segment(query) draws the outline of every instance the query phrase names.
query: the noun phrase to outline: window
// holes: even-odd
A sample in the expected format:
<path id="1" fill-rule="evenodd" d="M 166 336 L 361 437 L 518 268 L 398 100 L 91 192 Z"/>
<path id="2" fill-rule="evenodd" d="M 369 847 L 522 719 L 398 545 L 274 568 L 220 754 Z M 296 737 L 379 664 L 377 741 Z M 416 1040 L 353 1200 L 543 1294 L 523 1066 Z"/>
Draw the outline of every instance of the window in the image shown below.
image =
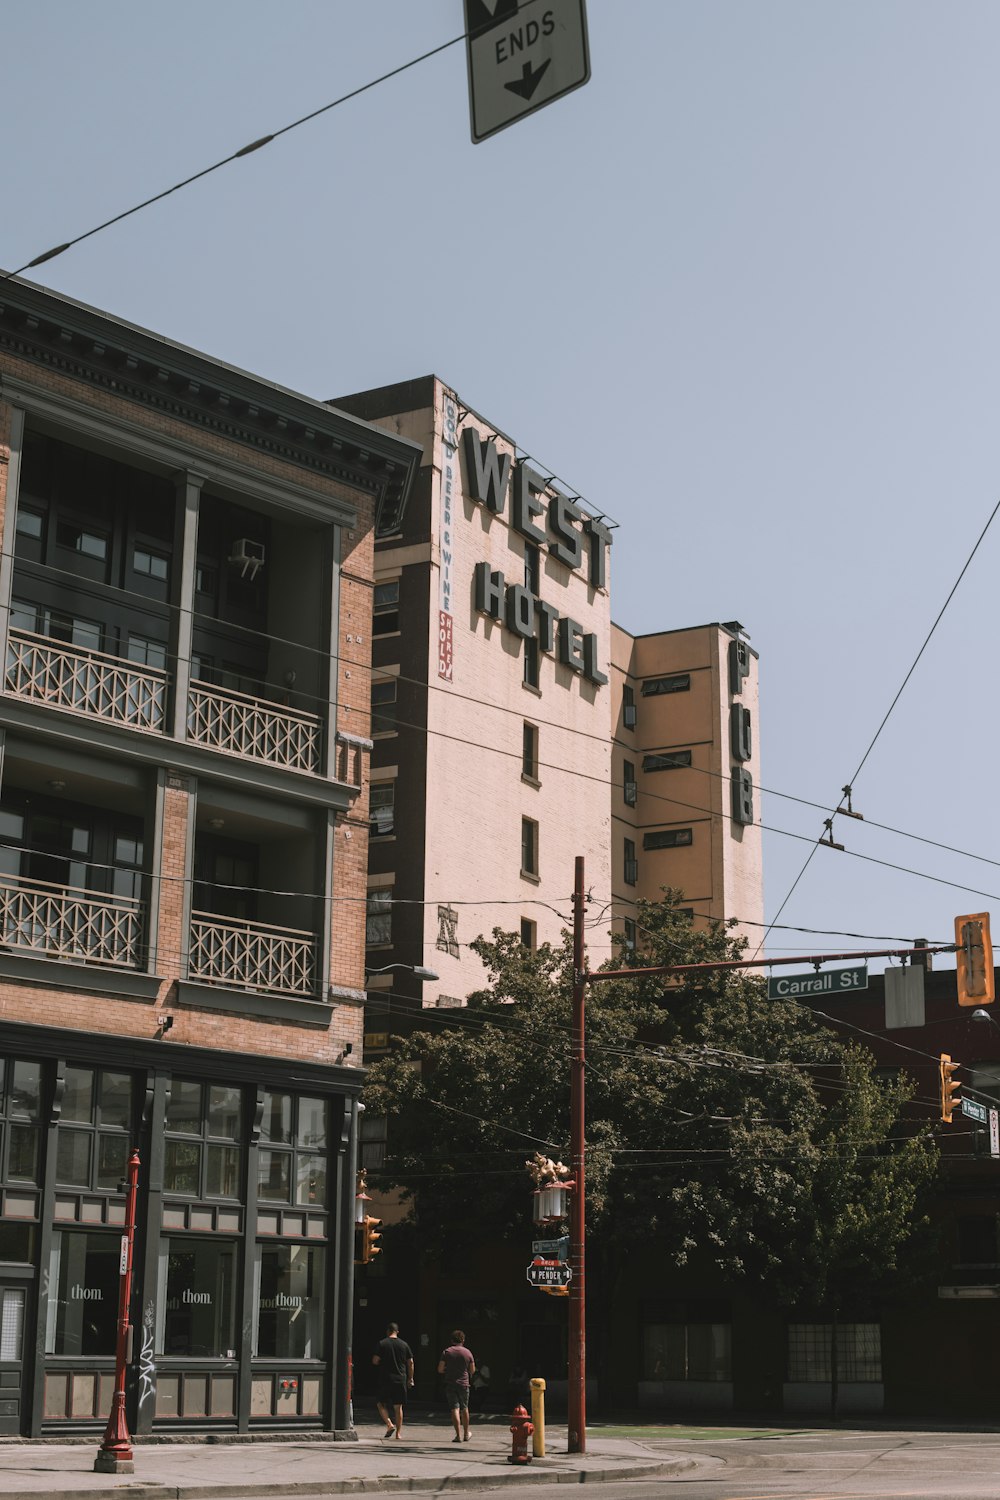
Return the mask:
<path id="1" fill-rule="evenodd" d="M 171 1083 L 165 1122 L 166 1141 L 164 1175 L 164 1191 L 194 1199 L 215 1198 L 239 1199 L 242 1195 L 242 1097 L 239 1089 L 229 1085 L 206 1084 L 174 1078 Z"/>
<path id="2" fill-rule="evenodd" d="M 371 694 L 372 714 L 372 734 L 394 731 L 397 725 L 396 715 L 397 685 L 395 679 L 383 679 L 372 684 Z"/>
<path id="3" fill-rule="evenodd" d="M 647 833 L 643 837 L 643 850 L 651 850 L 690 846 L 693 841 L 693 831 L 690 827 L 670 830 L 663 830 Z"/>
<path id="4" fill-rule="evenodd" d="M 264 1106 L 258 1160 L 258 1196 L 259 1200 L 310 1206 L 325 1206 L 327 1198 L 328 1105 L 325 1099 L 268 1092 L 264 1094 Z"/>
<path id="5" fill-rule="evenodd" d="M 637 800 L 637 787 L 634 762 L 625 760 L 623 764 L 623 797 L 626 805 L 632 807 L 636 806 Z"/>
<path id="6" fill-rule="evenodd" d="M 157 581 L 167 581 L 169 565 L 167 557 L 159 553 L 153 552 L 141 547 L 135 547 L 132 564 L 134 572 Z"/>
<path id="7" fill-rule="evenodd" d="M 42 556 L 45 527 L 45 517 L 42 512 L 19 506 L 16 519 L 15 556 L 41 561 Z"/>
<path id="8" fill-rule="evenodd" d="M 622 708 L 623 726 L 627 729 L 634 729 L 637 721 L 634 688 L 626 683 L 623 687 Z"/>
<path id="9" fill-rule="evenodd" d="M 638 871 L 635 842 L 627 837 L 624 841 L 624 882 L 633 886 L 637 883 Z"/>
<path id="10" fill-rule="evenodd" d="M 399 631 L 399 604 L 400 586 L 399 579 L 375 585 L 373 613 L 373 636 L 379 636 Z"/>
<path id="11" fill-rule="evenodd" d="M 637 924 L 635 920 L 626 918 L 624 921 L 624 931 L 625 947 L 629 952 L 634 954 L 637 946 Z"/>
<path id="12" fill-rule="evenodd" d="M 537 726 L 525 721 L 523 725 L 522 754 L 522 776 L 530 781 L 537 782 L 538 778 L 538 738 L 539 734 Z"/>
<path id="13" fill-rule="evenodd" d="M 540 591 L 540 550 L 538 546 L 526 541 L 525 546 L 525 564 L 524 587 L 531 594 L 537 598 Z"/>
<path id="14" fill-rule="evenodd" d="M 67 1065 L 63 1075 L 64 1081 L 56 1153 L 56 1180 L 59 1185 L 116 1193 L 127 1172 L 132 1112 L 133 1085 L 131 1075 L 124 1072 Z"/>
<path id="15" fill-rule="evenodd" d="M 368 890 L 366 909 L 366 947 L 386 947 L 392 944 L 392 887 Z"/>
<path id="16" fill-rule="evenodd" d="M 394 818 L 395 780 L 386 782 L 370 784 L 370 837 L 387 836 L 394 832 Z"/>
<path id="17" fill-rule="evenodd" d="M 676 675 L 653 678 L 643 681 L 641 690 L 643 696 L 654 696 L 686 691 L 690 690 L 690 674 L 677 674 Z"/>
<path id="18" fill-rule="evenodd" d="M 522 644 L 523 654 L 523 682 L 525 686 L 536 689 L 539 687 L 539 644 L 536 638 L 524 639 Z"/>
<path id="19" fill-rule="evenodd" d="M 537 876 L 539 867 L 538 848 L 538 825 L 535 821 L 528 818 L 522 818 L 521 829 L 521 875 Z"/>
<path id="20" fill-rule="evenodd" d="M 106 561 L 108 554 L 108 535 L 89 529 L 82 525 L 67 521 L 59 521 L 56 530 L 56 538 L 58 545 L 74 551 L 82 556 L 92 559 Z"/>
<path id="21" fill-rule="evenodd" d="M 48 1269 L 49 1295 L 46 1308 L 46 1353 L 58 1355 L 85 1355 L 108 1356 L 115 1354 L 120 1274 L 120 1234 L 110 1232 L 84 1232 L 67 1230 L 54 1233 Z"/>
<path id="22" fill-rule="evenodd" d="M 522 917 L 520 921 L 520 937 L 522 945 L 526 948 L 533 951 L 537 945 L 537 924 L 532 920 Z"/>
<path id="23" fill-rule="evenodd" d="M 255 1273 L 256 1299 L 252 1351 L 254 1357 L 277 1359 L 320 1359 L 325 1357 L 325 1251 L 323 1247 L 303 1244 L 257 1244 Z"/>
<path id="24" fill-rule="evenodd" d="M 162 671 L 166 669 L 167 661 L 167 649 L 165 644 L 130 632 L 128 643 L 128 659 L 133 662 L 148 666 Z"/>
<path id="25" fill-rule="evenodd" d="M 643 1378 L 648 1381 L 675 1381 L 726 1382 L 732 1380 L 731 1326 L 729 1322 L 673 1321 L 647 1324 L 643 1332 Z"/>
<path id="26" fill-rule="evenodd" d="M 837 1323 L 837 1379 L 842 1382 L 878 1382 L 882 1380 L 880 1325 L 876 1323 Z M 818 1324 L 790 1324 L 788 1328 L 788 1378 L 790 1382 L 829 1382 L 831 1377 L 831 1325 Z"/>
<path id="27" fill-rule="evenodd" d="M 11 1182 L 39 1184 L 41 1063 L 26 1060 L 0 1059 L 0 1101 L 3 1105 L 2 1144 L 7 1159 L 7 1177 Z"/>
<path id="28" fill-rule="evenodd" d="M 85 649 L 101 650 L 103 637 L 102 628 L 99 622 L 60 613 L 24 600 L 12 600 L 10 622 L 13 628 L 41 635 Z M 83 697 L 83 689 L 78 690 Z"/>
<path id="29" fill-rule="evenodd" d="M 162 1242 L 159 1267 L 159 1318 L 157 1352 L 165 1355 L 204 1358 L 234 1358 L 236 1338 L 237 1248 L 232 1242 L 209 1238 L 199 1240 L 171 1237 Z M 114 1241 L 117 1268 L 118 1237 Z"/>
<path id="30" fill-rule="evenodd" d="M 689 767 L 692 763 L 692 752 L 688 749 L 647 755 L 643 759 L 643 770 L 647 772 Z"/>

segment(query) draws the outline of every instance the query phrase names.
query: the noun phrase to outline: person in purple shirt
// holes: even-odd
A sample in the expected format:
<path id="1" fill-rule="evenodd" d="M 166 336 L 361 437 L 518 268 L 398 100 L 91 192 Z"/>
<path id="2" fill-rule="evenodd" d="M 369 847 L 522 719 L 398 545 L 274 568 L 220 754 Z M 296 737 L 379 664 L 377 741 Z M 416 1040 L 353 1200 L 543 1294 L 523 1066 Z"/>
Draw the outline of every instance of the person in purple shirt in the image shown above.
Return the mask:
<path id="1" fill-rule="evenodd" d="M 471 1377 L 475 1375 L 476 1367 L 473 1355 L 464 1343 L 465 1335 L 462 1330 L 454 1330 L 451 1335 L 451 1344 L 443 1350 L 436 1371 L 444 1377 L 446 1398 L 450 1409 L 455 1433 L 454 1442 L 469 1441 L 470 1435 L 469 1398 Z"/>

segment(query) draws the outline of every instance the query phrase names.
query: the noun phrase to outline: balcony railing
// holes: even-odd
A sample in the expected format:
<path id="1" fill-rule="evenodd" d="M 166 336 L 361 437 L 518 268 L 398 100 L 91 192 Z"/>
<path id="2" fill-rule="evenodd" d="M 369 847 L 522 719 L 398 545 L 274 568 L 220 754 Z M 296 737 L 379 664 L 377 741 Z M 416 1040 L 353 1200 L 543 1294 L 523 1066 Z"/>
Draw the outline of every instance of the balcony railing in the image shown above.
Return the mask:
<path id="1" fill-rule="evenodd" d="M 315 940 L 312 933 L 232 918 L 220 918 L 196 911 L 192 916 L 189 969 L 189 978 L 206 983 L 300 997 L 312 997 L 315 992 Z"/>
<path id="2" fill-rule="evenodd" d="M 138 729 L 161 732 L 164 727 L 167 674 L 161 670 L 131 663 L 103 652 L 64 643 L 18 629 L 9 632 L 6 671 L 6 691 L 19 698 L 43 702 L 51 706 L 93 716 Z"/>
<path id="3" fill-rule="evenodd" d="M 192 741 L 226 752 L 284 767 L 314 772 L 320 769 L 321 721 L 318 716 L 195 680 L 189 688 L 188 734 Z"/>
<path id="4" fill-rule="evenodd" d="M 11 949 L 24 949 L 49 956 L 119 967 L 135 967 L 139 962 L 143 920 L 143 904 L 136 898 L 97 896 L 77 888 L 62 886 L 23 877 L 0 876 L 0 940 Z"/>

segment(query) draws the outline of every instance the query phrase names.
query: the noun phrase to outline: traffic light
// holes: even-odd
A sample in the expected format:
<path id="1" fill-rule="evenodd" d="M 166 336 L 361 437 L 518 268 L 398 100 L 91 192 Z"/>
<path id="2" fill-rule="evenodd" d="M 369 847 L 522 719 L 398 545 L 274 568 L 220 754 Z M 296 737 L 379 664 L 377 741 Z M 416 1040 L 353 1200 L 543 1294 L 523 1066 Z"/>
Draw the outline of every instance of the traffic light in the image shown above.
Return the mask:
<path id="1" fill-rule="evenodd" d="M 941 1120 L 951 1123 L 953 1112 L 961 1106 L 960 1088 L 960 1081 L 952 1077 L 961 1064 L 953 1062 L 949 1054 L 940 1054 L 939 1068 L 940 1082 Z"/>
<path id="2" fill-rule="evenodd" d="M 993 1003 L 995 999 L 995 983 L 989 917 L 988 913 L 955 917 L 955 940 L 957 947 L 957 984 L 958 1002 L 960 1006 L 980 1006 Z"/>
<path id="3" fill-rule="evenodd" d="M 374 1256 L 382 1253 L 378 1242 L 382 1236 L 376 1232 L 376 1227 L 382 1224 L 381 1219 L 366 1215 L 363 1226 L 363 1236 L 362 1263 L 368 1264 Z"/>

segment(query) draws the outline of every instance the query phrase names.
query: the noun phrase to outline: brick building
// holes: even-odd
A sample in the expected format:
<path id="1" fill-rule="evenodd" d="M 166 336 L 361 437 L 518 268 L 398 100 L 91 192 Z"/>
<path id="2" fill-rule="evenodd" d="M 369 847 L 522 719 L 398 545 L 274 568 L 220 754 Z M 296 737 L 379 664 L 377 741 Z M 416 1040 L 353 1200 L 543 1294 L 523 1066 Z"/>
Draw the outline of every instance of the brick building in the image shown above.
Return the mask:
<path id="1" fill-rule="evenodd" d="M 112 1388 L 123 1175 L 130 1145 L 141 1157 L 131 1418 L 135 1431 L 296 1423 L 347 1428 L 359 1054 L 363 1030 L 370 634 L 374 529 L 401 518 L 420 455 L 407 440 L 23 281 L 0 282 L 0 620 L 4 665 L 0 717 L 0 1431 L 41 1434 L 100 1422 Z"/>

